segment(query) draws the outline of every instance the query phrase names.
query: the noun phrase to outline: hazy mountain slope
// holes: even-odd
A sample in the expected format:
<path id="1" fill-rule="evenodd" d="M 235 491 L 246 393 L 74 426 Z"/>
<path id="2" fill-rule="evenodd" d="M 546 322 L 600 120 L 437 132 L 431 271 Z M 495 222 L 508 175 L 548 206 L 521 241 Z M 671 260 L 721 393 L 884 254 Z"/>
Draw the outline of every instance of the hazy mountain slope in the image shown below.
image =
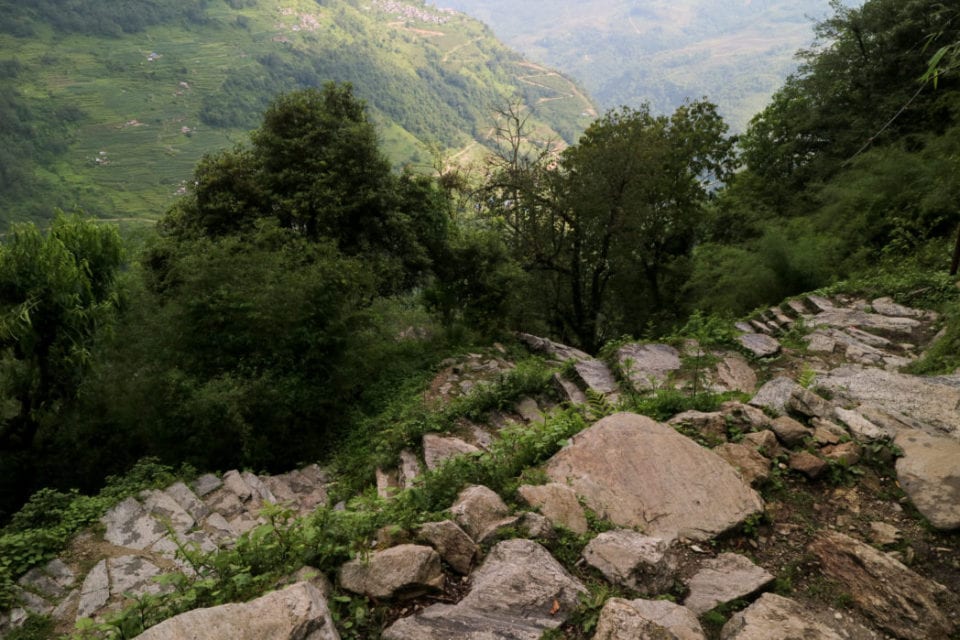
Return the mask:
<path id="1" fill-rule="evenodd" d="M 794 52 L 812 43 L 814 21 L 829 13 L 829 0 L 572 0 L 526 0 L 522 4 L 503 0 L 443 0 L 443 5 L 462 10 L 490 24 L 497 35 L 532 58 L 558 68 L 578 79 L 604 107 L 649 101 L 656 111 L 671 111 L 687 97 L 697 98 L 705 95 L 718 104 L 728 121 L 740 130 L 795 67 Z"/>
<path id="2" fill-rule="evenodd" d="M 518 55 L 500 43 L 484 25 L 465 16 L 428 7 L 416 0 L 75 0 L 0 1 L 0 219 L 46 218 L 57 207 L 122 218 L 158 217 L 190 177 L 193 166 L 203 153 L 238 144 L 259 121 L 262 108 L 279 92 L 332 80 L 352 82 L 380 124 L 386 148 L 396 162 L 430 166 L 430 148 L 458 150 L 484 140 L 493 123 L 493 108 L 506 104 L 516 92 L 536 107 L 544 134 L 572 141 L 590 120 L 591 104 L 571 81 L 551 72 L 531 70 Z"/>

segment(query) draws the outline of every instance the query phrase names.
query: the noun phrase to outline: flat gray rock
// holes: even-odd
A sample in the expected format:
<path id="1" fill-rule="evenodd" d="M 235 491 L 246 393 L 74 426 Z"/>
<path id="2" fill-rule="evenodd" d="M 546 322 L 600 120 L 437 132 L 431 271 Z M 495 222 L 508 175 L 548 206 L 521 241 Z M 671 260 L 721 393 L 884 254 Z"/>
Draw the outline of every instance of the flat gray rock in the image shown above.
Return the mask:
<path id="1" fill-rule="evenodd" d="M 650 536 L 672 539 L 682 536 L 697 540 L 705 540 L 739 525 L 749 516 L 762 510 L 763 502 L 757 493 L 746 484 L 726 461 L 673 429 L 638 414 L 619 413 L 605 418 L 572 438 L 570 443 L 548 461 L 545 472 L 553 481 L 571 486 L 589 508 L 618 526 L 628 528 L 639 527 Z"/>
<path id="2" fill-rule="evenodd" d="M 593 640 L 705 640 L 706 637 L 695 614 L 687 608 L 662 600 L 627 600 L 620 598 L 610 598 L 602 609 Z"/>
<path id="3" fill-rule="evenodd" d="M 480 542 L 506 523 L 515 521 L 510 510 L 497 493 L 484 486 L 472 486 L 462 490 L 450 510 L 456 521 L 474 541 Z"/>
<path id="4" fill-rule="evenodd" d="M 823 326 L 833 327 L 842 329 L 853 326 L 863 329 L 871 329 L 894 333 L 909 335 L 913 330 L 921 325 L 920 321 L 913 318 L 899 317 L 893 317 L 871 313 L 856 309 L 838 308 L 832 308 L 819 313 L 811 319 L 808 325 L 812 327 Z"/>
<path id="5" fill-rule="evenodd" d="M 166 620 L 137 636 L 138 640 L 340 640 L 340 636 L 336 629 L 325 597 L 321 591 L 309 582 L 300 582 L 279 591 L 273 592 L 247 603 L 222 605 L 217 607 L 193 610 Z"/>
<path id="6" fill-rule="evenodd" d="M 774 576 L 745 557 L 734 553 L 725 553 L 703 563 L 702 568 L 688 581 L 689 594 L 683 604 L 697 615 L 701 615 L 718 606 L 749 595 L 759 590 L 774 580 Z"/>
<path id="7" fill-rule="evenodd" d="M 537 509 L 555 525 L 563 526 L 577 534 L 587 533 L 588 525 L 584 511 L 573 489 L 566 485 L 557 483 L 549 483 L 544 485 L 524 485 L 518 488 L 518 495 L 528 504 Z"/>
<path id="8" fill-rule="evenodd" d="M 774 338 L 768 335 L 761 333 L 749 333 L 739 336 L 737 339 L 741 346 L 755 356 L 759 358 L 770 357 L 777 355 L 781 349 L 780 343 Z"/>
<path id="9" fill-rule="evenodd" d="M 471 591 L 457 605 L 435 604 L 409 617 L 399 620 L 383 632 L 383 640 L 496 640 L 538 640 L 545 630 L 558 628 L 578 606 L 580 596 L 587 589 L 557 562 L 545 548 L 530 540 L 514 539 L 499 543 L 492 549 L 481 567 L 473 573 Z"/>
<path id="10" fill-rule="evenodd" d="M 960 439 L 960 376 L 924 377 L 905 374 L 880 369 L 850 366 L 839 368 L 817 377 L 815 383 L 819 386 L 831 390 L 836 396 L 850 403 L 871 405 L 892 413 L 906 415 L 915 421 L 928 426 L 930 432 L 938 432 Z"/>
<path id="11" fill-rule="evenodd" d="M 437 434 L 429 433 L 424 435 L 422 440 L 426 466 L 430 470 L 436 469 L 446 461 L 454 457 L 481 452 L 481 450 L 459 438 L 451 436 L 442 436 Z"/>
<path id="12" fill-rule="evenodd" d="M 585 360 L 581 360 L 574 365 L 574 370 L 589 390 L 591 390 L 599 394 L 616 397 L 620 390 L 617 382 L 611 370 L 602 361 L 591 358 Z"/>
<path id="13" fill-rule="evenodd" d="M 77 613 L 77 619 L 93 616 L 98 611 L 110 600 L 110 583 L 106 560 L 100 560 L 88 573 L 80 589 L 80 596 Z"/>
<path id="14" fill-rule="evenodd" d="M 935 528 L 946 531 L 960 529 L 960 441 L 950 438 L 932 435 L 916 430 L 900 431 L 894 443 L 901 448 L 904 455 L 896 461 L 897 480 L 917 509 Z"/>
<path id="15" fill-rule="evenodd" d="M 138 556 L 128 555 L 108 559 L 107 563 L 110 577 L 110 594 L 114 597 L 119 597 L 129 593 L 134 596 L 145 594 L 155 594 L 161 592 L 161 586 L 153 579 L 162 574 L 161 570 L 154 564 Z"/>
<path id="16" fill-rule="evenodd" d="M 167 533 L 166 529 L 159 521 L 149 514 L 139 502 L 132 497 L 124 500 L 113 507 L 101 518 L 101 522 L 106 528 L 104 539 L 112 544 L 133 549 L 143 550 L 148 548 Z"/>
<path id="17" fill-rule="evenodd" d="M 517 336 L 519 340 L 523 342 L 534 351 L 546 354 L 560 361 L 572 360 L 577 361 L 589 359 L 592 357 L 588 354 L 578 349 L 529 334 L 519 333 Z"/>
<path id="18" fill-rule="evenodd" d="M 764 384 L 749 402 L 750 405 L 771 410 L 778 415 L 782 415 L 786 413 L 788 403 L 795 391 L 802 389 L 797 383 L 790 379 L 785 377 L 777 377 Z"/>
<path id="19" fill-rule="evenodd" d="M 644 595 L 650 596 L 667 592 L 673 586 L 677 564 L 677 554 L 671 547 L 670 541 L 652 537 L 630 530 L 615 530 L 602 533 L 588 543 L 583 552 L 583 557 L 587 564 L 601 572 L 607 580 L 613 584 L 630 588 Z"/>
<path id="20" fill-rule="evenodd" d="M 640 344 L 635 343 L 625 345 L 618 350 L 616 355 L 618 364 L 635 391 L 642 392 L 661 388 L 671 373 L 681 368 L 680 354 L 676 349 L 668 345 L 660 344 Z"/>
<path id="21" fill-rule="evenodd" d="M 449 520 L 427 523 L 421 526 L 418 532 L 418 540 L 426 543 L 436 549 L 442 559 L 446 562 L 457 572 L 463 575 L 469 574 L 475 558 L 480 550 L 477 544 L 455 523 Z"/>
<path id="22" fill-rule="evenodd" d="M 193 481 L 194 489 L 197 495 L 202 498 L 216 490 L 222 486 L 222 482 L 219 478 L 212 474 L 205 474 Z"/>
<path id="23" fill-rule="evenodd" d="M 164 491 L 150 490 L 140 494 L 144 509 L 163 524 L 169 524 L 176 533 L 181 534 L 193 528 L 196 523 L 195 519 L 169 494 Z"/>
<path id="24" fill-rule="evenodd" d="M 718 385 L 723 391 L 737 391 L 750 394 L 754 392 L 758 381 L 756 373 L 744 357 L 733 354 L 728 354 L 723 357 L 716 367 L 716 374 Z"/>
<path id="25" fill-rule="evenodd" d="M 200 521 L 209 515 L 209 509 L 201 502 L 199 498 L 187 485 L 182 482 L 178 482 L 166 488 L 164 492 L 171 498 L 196 521 Z"/>

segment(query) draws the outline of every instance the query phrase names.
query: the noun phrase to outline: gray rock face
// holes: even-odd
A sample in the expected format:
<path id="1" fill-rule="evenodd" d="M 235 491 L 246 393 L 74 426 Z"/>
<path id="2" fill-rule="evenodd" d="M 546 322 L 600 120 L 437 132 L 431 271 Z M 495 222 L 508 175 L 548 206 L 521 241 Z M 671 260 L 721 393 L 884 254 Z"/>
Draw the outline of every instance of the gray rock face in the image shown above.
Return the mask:
<path id="1" fill-rule="evenodd" d="M 418 539 L 429 544 L 436 549 L 442 559 L 448 563 L 458 573 L 465 575 L 469 573 L 479 548 L 469 536 L 454 522 L 448 520 L 440 522 L 426 523 L 418 531 Z"/>
<path id="2" fill-rule="evenodd" d="M 880 439 L 894 436 L 896 432 L 891 432 L 875 424 L 856 411 L 847 409 L 838 406 L 834 411 L 834 415 L 838 420 L 847 425 L 850 432 L 857 441 L 868 443 L 873 442 Z"/>
<path id="3" fill-rule="evenodd" d="M 957 408 L 960 404 L 960 376 L 946 376 L 935 378 L 927 378 L 878 369 L 850 366 L 836 369 L 826 374 L 817 377 L 816 383 L 834 392 L 838 397 L 857 404 L 873 405 L 894 415 L 905 415 L 927 427 L 932 432 L 940 432 L 960 440 L 960 420 Z"/>
<path id="4" fill-rule="evenodd" d="M 300 582 L 247 603 L 222 605 L 217 607 L 193 610 L 164 621 L 138 636 L 139 640 L 340 640 L 324 596 L 318 588 L 308 582 Z"/>
<path id="5" fill-rule="evenodd" d="M 569 346 L 554 342 L 548 339 L 538 337 L 530 334 L 521 333 L 516 336 L 534 351 L 544 353 L 560 361 L 572 360 L 576 361 L 590 359 L 589 354 Z"/>
<path id="6" fill-rule="evenodd" d="M 901 448 L 904 454 L 896 463 L 898 481 L 914 505 L 935 528 L 946 531 L 960 529 L 960 441 L 950 438 L 931 435 L 917 430 L 899 432 L 894 443 Z"/>
<path id="7" fill-rule="evenodd" d="M 585 514 L 573 490 L 569 486 L 556 483 L 549 483 L 545 485 L 524 485 L 518 488 L 518 495 L 529 505 L 536 508 L 555 525 L 563 526 L 578 534 L 587 533 L 588 525 Z"/>
<path id="8" fill-rule="evenodd" d="M 671 373 L 680 369 L 681 365 L 680 354 L 676 349 L 668 345 L 658 344 L 629 344 L 620 348 L 617 352 L 617 362 L 635 391 L 645 391 L 660 388 Z"/>
<path id="9" fill-rule="evenodd" d="M 733 553 L 724 553 L 716 558 L 706 561 L 699 572 L 694 575 L 688 583 L 690 591 L 683 605 L 699 616 L 715 607 L 749 595 L 761 589 L 773 580 L 774 576 L 752 562 L 744 556 Z"/>
<path id="10" fill-rule="evenodd" d="M 153 517 L 133 498 L 128 498 L 110 509 L 100 521 L 106 528 L 104 539 L 117 546 L 141 550 L 146 549 L 166 534 L 166 530 L 160 522 Z"/>
<path id="11" fill-rule="evenodd" d="M 720 636 L 722 640 L 878 640 L 878 636 L 864 627 L 842 617 L 840 619 L 828 612 L 812 610 L 790 599 L 769 593 L 762 596 L 745 610 L 734 614 L 723 628 Z"/>
<path id="12" fill-rule="evenodd" d="M 106 560 L 102 560 L 89 571 L 81 587 L 77 615 L 78 619 L 91 616 L 108 602 L 110 595 L 110 583 Z"/>
<path id="13" fill-rule="evenodd" d="M 586 591 L 585 587 L 568 573 L 543 547 L 529 540 L 515 539 L 499 543 L 494 547 L 481 567 L 473 573 L 471 591 L 456 605 L 435 604 L 412 616 L 399 620 L 383 633 L 384 640 L 496 640 L 538 640 L 544 631 L 559 627 L 577 606 L 580 594 Z"/>
<path id="14" fill-rule="evenodd" d="M 673 585 L 675 572 L 677 568 L 677 557 L 669 542 L 660 538 L 649 537 L 631 530 L 616 530 L 602 533 L 592 540 L 583 550 L 583 558 L 588 564 L 601 572 L 609 582 L 633 589 L 644 595 L 654 595 L 668 591 Z"/>
<path id="15" fill-rule="evenodd" d="M 886 632 L 907 640 L 923 640 L 931 638 L 947 638 L 958 629 L 957 621 L 947 616 L 941 608 L 948 604 L 956 606 L 958 596 L 936 582 L 922 577 L 889 556 L 872 547 L 840 533 L 825 531 L 808 547 L 818 560 L 825 577 L 838 583 L 850 597 L 854 606 Z"/>
<path id="16" fill-rule="evenodd" d="M 474 486 L 466 488 L 459 494 L 457 500 L 451 508 L 451 512 L 457 522 L 474 541 L 480 542 L 499 528 L 514 521 L 509 508 L 498 495 L 487 487 L 479 486 Z"/>
<path id="17" fill-rule="evenodd" d="M 368 559 L 352 560 L 341 567 L 338 578 L 340 584 L 345 590 L 379 599 L 412 598 L 442 587 L 443 577 L 439 555 L 430 547 L 408 544 L 373 553 Z"/>
<path id="18" fill-rule="evenodd" d="M 783 415 L 786 411 L 788 402 L 795 391 L 802 388 L 795 382 L 789 378 L 779 377 L 768 382 L 762 386 L 754 397 L 750 400 L 749 404 L 757 407 L 769 409 L 773 411 L 778 415 Z"/>
<path id="19" fill-rule="evenodd" d="M 602 609 L 593 640 L 705 640 L 705 636 L 697 618 L 689 609 L 666 601 L 636 600 L 629 601 L 621 598 L 610 598 Z"/>
<path id="20" fill-rule="evenodd" d="M 768 335 L 761 333 L 747 333 L 738 337 L 738 341 L 742 347 L 758 358 L 771 357 L 777 355 L 781 349 L 780 343 L 774 338 Z"/>
<path id="21" fill-rule="evenodd" d="M 556 482 L 569 484 L 591 509 L 620 527 L 640 527 L 651 536 L 671 539 L 682 536 L 697 540 L 704 540 L 736 526 L 752 514 L 763 509 L 762 500 L 723 459 L 672 429 L 639 415 L 622 413 L 609 416 L 574 437 L 569 445 L 555 455 L 547 464 L 547 475 Z"/>
<path id="22" fill-rule="evenodd" d="M 107 561 L 111 581 L 110 588 L 111 596 L 117 597 L 122 596 L 126 593 L 139 594 L 153 594 L 161 592 L 161 586 L 153 580 L 162 573 L 156 565 L 140 557 L 130 555 L 112 558 Z"/>
<path id="23" fill-rule="evenodd" d="M 462 455 L 476 453 L 480 453 L 480 449 L 456 437 L 442 436 L 435 434 L 425 434 L 423 438 L 424 459 L 428 469 L 433 470 L 439 467 L 442 463 L 451 458 Z"/>

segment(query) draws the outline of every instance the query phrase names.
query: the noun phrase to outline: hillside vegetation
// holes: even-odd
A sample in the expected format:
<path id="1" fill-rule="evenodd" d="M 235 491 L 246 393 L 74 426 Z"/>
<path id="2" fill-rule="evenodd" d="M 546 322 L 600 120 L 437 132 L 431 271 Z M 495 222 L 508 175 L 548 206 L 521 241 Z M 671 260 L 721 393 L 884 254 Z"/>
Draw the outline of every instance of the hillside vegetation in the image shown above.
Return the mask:
<path id="1" fill-rule="evenodd" d="M 0 1 L 0 205 L 2 222 L 51 218 L 55 208 L 84 211 L 100 217 L 156 220 L 184 189 L 192 168 L 204 153 L 232 147 L 257 125 L 267 104 L 279 93 L 332 81 L 351 82 L 370 108 L 392 162 L 430 169 L 440 157 L 487 143 L 496 108 L 518 99 L 536 109 L 539 136 L 572 142 L 587 123 L 593 106 L 570 80 L 544 69 L 531 69 L 522 58 L 498 42 L 485 26 L 463 15 L 436 10 L 418 1 L 213 0 L 129 2 L 123 0 L 27 3 Z"/>
<path id="2" fill-rule="evenodd" d="M 729 398 L 705 390 L 703 376 L 714 348 L 749 348 L 751 390 L 768 377 L 789 375 L 808 388 L 817 374 L 792 357 L 778 360 L 781 346 L 803 356 L 816 332 L 820 366 L 864 365 L 881 376 L 905 366 L 917 374 L 951 374 L 959 367 L 960 295 L 951 262 L 960 224 L 960 82 L 960 8 L 932 1 L 870 0 L 859 10 L 840 7 L 817 27 L 822 40 L 739 138 L 733 136 L 714 103 L 697 99 L 663 115 L 646 106 L 617 108 L 598 116 L 573 145 L 549 145 L 529 107 L 515 101 L 500 110 L 486 159 L 473 173 L 450 165 L 436 176 L 394 168 L 373 101 L 365 104 L 358 87 L 336 82 L 273 96 L 250 135 L 200 159 L 180 196 L 136 245 L 125 245 L 117 229 L 80 216 L 58 215 L 47 229 L 28 223 L 13 226 L 0 247 L 0 515 L 8 523 L 0 541 L 0 607 L 15 605 L 15 583 L 30 567 L 49 559 L 111 504 L 148 484 L 165 487 L 174 480 L 157 462 L 188 476 L 232 468 L 274 473 L 317 461 L 339 471 L 333 498 L 353 501 L 350 511 L 319 510 L 313 523 L 285 541 L 280 510 L 229 554 L 193 559 L 217 575 L 179 586 L 175 607 L 245 598 L 273 584 L 280 567 L 306 559 L 328 572 L 347 555 L 370 548 L 370 539 L 447 508 L 466 482 L 483 482 L 504 493 L 543 474 L 535 468 L 592 420 L 624 408 L 664 420 L 687 409 L 712 411 Z M 374 497 L 374 479 L 426 433 L 460 429 L 531 394 L 544 394 L 574 370 L 588 388 L 574 404 L 529 428 L 504 429 L 502 444 L 437 471 L 392 511 Z M 676 367 L 690 383 L 677 389 L 639 373 L 634 393 L 617 394 L 615 375 L 596 375 L 609 362 L 629 379 L 635 351 L 656 338 L 677 346 Z M 354 628 L 346 637 L 375 637 L 399 611 L 347 595 L 339 612 Z M 823 602 L 824 587 L 798 547 L 781 576 L 786 593 L 795 577 Z M 893 448 L 883 439 L 871 451 L 884 457 L 872 492 L 891 502 Z M 804 415 L 830 420 L 848 390 L 840 377 Z M 586 638 L 609 591 L 600 591 L 562 635 Z M 573 565 L 586 540 L 563 538 L 554 551 Z M 490 386 L 466 387 L 463 362 L 489 374 Z M 527 355 L 517 336 L 559 360 L 556 370 Z M 755 310 L 818 289 L 804 304 Z M 447 409 L 434 403 L 456 386 L 465 394 Z M 831 501 L 825 492 L 801 491 L 806 505 Z M 856 473 L 840 462 L 829 473 L 841 483 Z M 145 609 L 127 611 L 131 628 L 144 626 Z M 917 519 L 901 510 L 895 519 L 921 534 Z M 745 435 L 721 416 L 723 438 Z M 800 517 L 793 534 L 819 526 Z M 88 637 L 110 637 L 111 630 L 90 627 Z M 934 382 L 955 391 L 955 375 Z M 499 358 L 522 361 L 507 373 Z M 805 430 L 790 446 L 808 448 Z M 773 500 L 791 500 L 778 483 Z M 105 487 L 100 499 L 77 494 Z"/>
<path id="3" fill-rule="evenodd" d="M 810 45 L 815 21 L 829 14 L 829 0 L 725 2 L 721 0 L 647 1 L 641 3 L 622 0 L 531 0 L 520 4 L 501 0 L 449 0 L 446 4 L 487 22 L 503 40 L 532 58 L 560 69 L 578 79 L 604 108 L 648 102 L 656 113 L 669 113 L 685 100 L 709 96 L 735 131 L 743 131 L 751 117 L 761 109 L 786 76 L 796 70 L 795 51 Z"/>

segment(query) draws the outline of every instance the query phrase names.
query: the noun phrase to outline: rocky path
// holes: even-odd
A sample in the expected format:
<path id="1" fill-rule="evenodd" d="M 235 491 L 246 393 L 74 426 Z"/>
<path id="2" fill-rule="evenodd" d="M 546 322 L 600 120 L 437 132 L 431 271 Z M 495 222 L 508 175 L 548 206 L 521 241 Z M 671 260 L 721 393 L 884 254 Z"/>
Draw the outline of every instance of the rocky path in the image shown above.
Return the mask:
<path id="1" fill-rule="evenodd" d="M 571 638 L 588 637 L 566 622 L 595 581 L 605 581 L 628 596 L 602 602 L 592 638 L 604 640 L 635 638 L 810 639 L 960 638 L 960 375 L 923 378 L 899 372 L 935 339 L 938 317 L 882 299 L 870 301 L 809 296 L 769 310 L 737 325 L 739 350 L 711 350 L 690 341 L 683 345 L 623 344 L 608 362 L 537 336 L 520 335 L 529 348 L 568 365 L 553 379 L 563 404 L 618 403 L 628 394 L 675 388 L 741 392 L 749 402 L 728 401 L 715 412 L 687 411 L 663 424 L 629 412 L 609 414 L 576 436 L 541 468 L 543 483 L 521 485 L 513 508 L 487 487 L 467 487 L 450 507 L 448 521 L 424 524 L 399 543 L 342 566 L 336 578 L 341 588 L 379 602 L 400 602 L 384 639 L 536 639 L 553 628 Z M 158 591 L 157 575 L 192 569 L 176 551 L 185 542 L 205 551 L 227 546 L 264 520 L 260 510 L 266 503 L 283 504 L 302 515 L 327 502 L 327 475 L 315 466 L 274 477 L 235 471 L 145 493 L 116 505 L 102 520 L 102 531 L 83 534 L 71 552 L 21 578 L 22 605 L 2 621 L 10 628 L 31 612 L 51 615 L 64 624 L 117 610 L 132 595 Z M 339 638 L 326 603 L 325 579 L 308 576 L 249 604 L 191 612 L 150 629 L 143 638 Z M 449 458 L 488 449 L 504 424 L 542 421 L 553 405 L 543 399 L 527 398 L 483 424 L 461 421 L 453 433 L 424 435 L 420 448 L 403 451 L 395 468 L 377 470 L 377 491 L 388 499 Z M 469 393 L 513 368 L 502 350 L 447 362 L 427 392 L 427 401 L 440 404 Z M 594 516 L 609 529 L 591 538 L 574 565 L 560 563 L 547 549 L 557 526 L 585 535 Z"/>

